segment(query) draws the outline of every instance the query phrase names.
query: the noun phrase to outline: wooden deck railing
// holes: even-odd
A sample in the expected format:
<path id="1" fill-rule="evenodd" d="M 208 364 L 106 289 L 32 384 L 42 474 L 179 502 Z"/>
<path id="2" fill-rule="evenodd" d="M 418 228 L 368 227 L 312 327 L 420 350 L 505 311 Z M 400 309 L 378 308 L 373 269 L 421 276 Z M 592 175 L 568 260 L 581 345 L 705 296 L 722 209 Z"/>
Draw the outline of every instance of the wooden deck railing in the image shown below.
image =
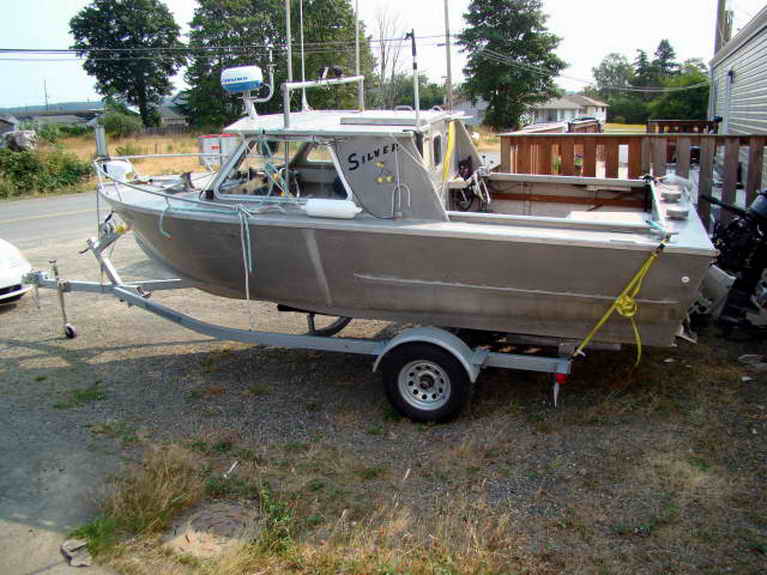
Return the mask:
<path id="1" fill-rule="evenodd" d="M 719 125 L 718 121 L 698 120 L 650 120 L 646 122 L 646 133 L 690 133 L 713 134 L 717 133 Z"/>
<path id="2" fill-rule="evenodd" d="M 645 174 L 662 175 L 667 174 L 667 148 L 672 143 L 676 151 L 675 173 L 686 178 L 690 176 L 691 150 L 696 145 L 699 149 L 700 166 L 699 177 L 699 193 L 710 194 L 712 189 L 715 157 L 720 148 L 722 152 L 723 178 L 722 201 L 735 203 L 741 147 L 747 148 L 748 168 L 745 184 L 747 205 L 754 197 L 761 187 L 764 156 L 764 148 L 767 143 L 767 135 L 710 135 L 683 133 L 665 134 L 523 134 L 500 134 L 501 152 L 499 171 L 526 174 L 549 174 L 586 176 L 597 177 L 598 160 L 604 163 L 604 178 L 619 178 L 621 152 L 625 153 L 627 178 L 638 178 Z M 708 222 L 709 204 L 701 200 L 698 204 L 698 210 L 703 220 Z M 722 217 L 726 220 L 730 216 L 723 212 Z"/>

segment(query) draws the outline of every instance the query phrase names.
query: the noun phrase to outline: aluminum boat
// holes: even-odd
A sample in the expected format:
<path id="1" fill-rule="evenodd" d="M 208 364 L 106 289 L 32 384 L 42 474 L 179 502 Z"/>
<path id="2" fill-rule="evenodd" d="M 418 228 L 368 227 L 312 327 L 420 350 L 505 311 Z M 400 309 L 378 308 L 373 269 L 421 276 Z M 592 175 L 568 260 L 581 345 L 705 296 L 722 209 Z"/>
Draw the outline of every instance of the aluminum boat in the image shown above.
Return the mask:
<path id="1" fill-rule="evenodd" d="M 446 111 L 373 110 L 289 112 L 289 102 L 284 114 L 259 116 L 251 112 L 225 130 L 239 137 L 239 146 L 217 171 L 202 177 L 131 178 L 124 159 L 98 159 L 99 174 L 111 178 L 99 185 L 99 196 L 131 227 L 140 246 L 150 256 L 201 290 L 221 296 L 271 301 L 291 309 L 355 318 L 366 318 L 579 340 L 586 336 L 665 237 L 667 245 L 642 282 L 636 318 L 644 344 L 671 346 L 716 252 L 687 195 L 674 188 L 648 180 L 624 180 L 488 173 L 460 116 Z M 636 338 L 630 322 L 616 315 L 597 334 L 596 341 L 631 344 Z M 298 84 L 282 88 L 288 95 Z M 482 211 L 460 211 L 470 205 Z M 490 203 L 489 185 L 497 199 Z"/>

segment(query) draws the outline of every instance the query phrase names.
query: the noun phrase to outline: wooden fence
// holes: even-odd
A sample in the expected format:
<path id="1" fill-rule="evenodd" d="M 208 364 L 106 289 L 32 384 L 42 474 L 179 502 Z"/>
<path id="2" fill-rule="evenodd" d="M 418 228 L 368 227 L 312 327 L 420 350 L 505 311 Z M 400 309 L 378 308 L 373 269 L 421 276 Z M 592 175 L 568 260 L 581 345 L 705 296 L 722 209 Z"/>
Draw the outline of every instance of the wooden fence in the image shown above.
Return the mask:
<path id="1" fill-rule="evenodd" d="M 646 122 L 646 133 L 689 133 L 712 134 L 718 133 L 719 121 L 697 120 L 650 120 Z"/>
<path id="2" fill-rule="evenodd" d="M 499 171 L 526 174 L 554 174 L 570 176 L 596 177 L 598 160 L 604 162 L 604 175 L 608 178 L 618 178 L 621 152 L 627 160 L 627 177 L 638 178 L 645 174 L 665 175 L 667 171 L 667 151 L 670 144 L 675 148 L 675 174 L 689 178 L 693 147 L 699 157 L 699 193 L 711 194 L 713 181 L 715 156 L 721 151 L 723 174 L 722 201 L 735 204 L 741 149 L 746 148 L 748 171 L 745 179 L 746 203 L 750 203 L 760 189 L 764 159 L 764 148 L 767 143 L 767 135 L 707 135 L 692 133 L 656 134 L 524 134 L 500 134 L 501 152 Z M 703 221 L 709 221 L 709 204 L 702 200 L 697 207 Z M 721 215 L 726 221 L 729 217 L 724 211 Z"/>

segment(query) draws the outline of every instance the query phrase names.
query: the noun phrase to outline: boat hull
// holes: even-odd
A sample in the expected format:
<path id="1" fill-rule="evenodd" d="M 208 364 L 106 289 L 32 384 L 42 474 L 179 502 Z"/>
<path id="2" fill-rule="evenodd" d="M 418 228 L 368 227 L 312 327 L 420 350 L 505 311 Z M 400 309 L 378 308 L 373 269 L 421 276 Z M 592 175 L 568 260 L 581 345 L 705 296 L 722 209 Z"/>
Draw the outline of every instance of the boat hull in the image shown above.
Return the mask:
<path id="1" fill-rule="evenodd" d="M 481 238 L 451 233 L 450 223 L 436 227 L 387 223 L 361 226 L 356 222 L 308 220 L 258 216 L 248 218 L 248 231 L 245 235 L 236 215 L 201 218 L 192 214 L 144 210 L 110 200 L 115 210 L 131 225 L 139 244 L 148 255 L 200 289 L 219 296 L 246 298 L 245 259 L 253 258 L 248 284 L 251 298 L 334 315 L 576 339 L 584 338 L 647 258 L 652 249 L 545 243 L 480 234 Z M 660 346 L 671 346 L 712 257 L 708 254 L 678 253 L 668 250 L 654 264 L 637 299 L 639 306 L 637 317 L 643 344 Z M 615 314 L 598 333 L 597 341 L 633 344 L 635 337 L 630 321 Z M 249 240 L 250 249 L 243 252 L 242 241 Z"/>

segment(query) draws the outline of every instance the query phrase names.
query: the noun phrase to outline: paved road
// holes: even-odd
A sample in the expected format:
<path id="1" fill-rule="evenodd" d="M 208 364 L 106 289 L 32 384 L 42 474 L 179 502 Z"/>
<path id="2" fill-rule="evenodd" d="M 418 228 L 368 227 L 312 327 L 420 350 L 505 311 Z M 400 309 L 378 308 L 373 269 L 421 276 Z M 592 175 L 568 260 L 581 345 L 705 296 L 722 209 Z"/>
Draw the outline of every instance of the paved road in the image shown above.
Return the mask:
<path id="1" fill-rule="evenodd" d="M 10 241 L 22 250 L 39 244 L 43 237 L 47 241 L 64 241 L 80 238 L 84 240 L 90 235 L 96 235 L 96 198 L 95 191 L 82 194 L 68 195 L 0 202 L 0 238 Z"/>

